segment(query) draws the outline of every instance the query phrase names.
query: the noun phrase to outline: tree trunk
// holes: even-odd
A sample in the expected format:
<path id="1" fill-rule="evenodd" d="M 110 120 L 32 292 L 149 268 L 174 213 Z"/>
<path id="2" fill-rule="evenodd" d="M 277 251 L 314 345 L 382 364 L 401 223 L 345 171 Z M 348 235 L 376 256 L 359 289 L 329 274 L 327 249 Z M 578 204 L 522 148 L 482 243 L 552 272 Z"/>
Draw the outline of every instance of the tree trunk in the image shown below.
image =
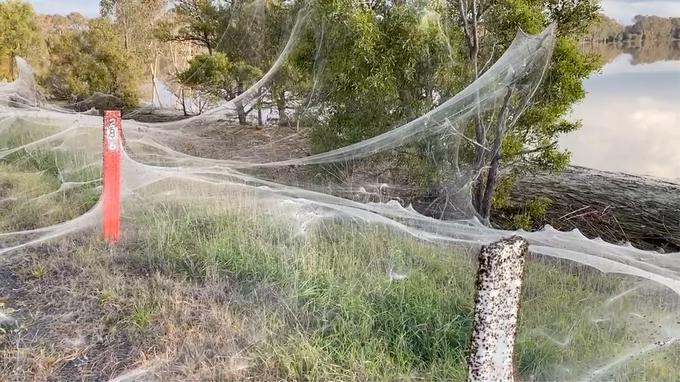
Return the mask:
<path id="1" fill-rule="evenodd" d="M 264 125 L 262 109 L 262 90 L 261 88 L 257 90 L 257 98 L 256 105 L 254 106 L 257 110 L 257 125 L 258 129 L 261 129 Z"/>
<path id="2" fill-rule="evenodd" d="M 181 103 L 184 117 L 189 116 L 188 112 L 187 111 L 185 96 L 185 92 L 183 87 L 180 88 L 181 99 Z"/>
<path id="3" fill-rule="evenodd" d="M 528 243 L 522 238 L 516 236 L 483 247 L 479 256 L 479 267 L 477 275 L 473 329 L 470 353 L 468 361 L 468 381 L 474 382 L 491 381 L 511 382 L 515 380 L 514 365 L 514 349 L 525 259 L 528 251 Z"/>
<path id="4" fill-rule="evenodd" d="M 243 105 L 242 101 L 239 101 L 235 103 L 237 114 L 240 126 L 241 125 L 247 125 L 247 114 Z M 237 85 L 236 94 L 237 97 L 243 93 L 244 89 L 244 88 L 243 84 L 239 82 Z"/>
<path id="5" fill-rule="evenodd" d="M 14 51 L 12 51 L 9 56 L 9 74 L 11 81 L 15 81 L 16 79 L 14 72 L 15 69 L 14 68 L 15 55 Z"/>
<path id="6" fill-rule="evenodd" d="M 126 10 L 124 6 L 121 6 L 120 9 L 122 17 L 122 21 L 124 32 L 124 47 L 126 51 L 130 51 L 130 40 L 128 24 L 128 19 L 126 14 Z"/>
<path id="7" fill-rule="evenodd" d="M 279 126 L 284 127 L 289 125 L 289 121 L 288 117 L 286 113 L 286 107 L 285 90 L 282 90 L 275 96 L 276 100 L 276 104 L 279 118 L 278 123 Z"/>
<path id="8" fill-rule="evenodd" d="M 468 56 L 472 63 L 473 69 L 474 80 L 478 79 L 480 75 L 479 70 L 479 23 L 478 0 L 472 0 L 470 13 L 468 9 L 468 0 L 460 0 L 459 4 L 463 27 L 467 45 Z M 477 172 L 477 178 L 474 184 L 472 195 L 472 205 L 479 214 L 482 209 L 482 201 L 484 197 L 484 178 L 482 173 L 484 168 L 486 129 L 482 117 L 478 110 L 475 120 L 475 168 Z M 477 92 L 477 100 L 479 100 L 479 93 Z"/>
<path id="9" fill-rule="evenodd" d="M 487 172 L 486 182 L 480 181 L 480 191 L 483 187 L 482 197 L 480 201 L 478 212 L 483 222 L 487 225 L 489 224 L 493 194 L 496 188 L 501 157 L 501 152 L 503 139 L 503 135 L 505 131 L 507 117 L 510 105 L 510 101 L 512 93 L 512 89 L 508 88 L 501 108 L 496 123 L 494 142 L 491 151 L 491 161 L 490 166 Z"/>
<path id="10" fill-rule="evenodd" d="M 212 44 L 208 35 L 204 31 L 203 36 L 203 41 L 205 45 L 208 50 L 209 55 L 212 56 L 213 54 L 213 49 Z"/>
<path id="11" fill-rule="evenodd" d="M 482 222 L 488 226 L 490 223 L 490 217 L 493 198 L 495 191 L 497 183 L 498 175 L 498 171 L 500 163 L 500 157 L 496 157 L 498 158 L 494 158 L 488 171 L 487 178 L 484 189 L 484 194 L 481 201 L 479 213 L 482 219 Z"/>
<path id="12" fill-rule="evenodd" d="M 156 58 L 153 64 L 150 64 L 151 81 L 152 89 L 152 107 L 154 107 L 154 100 L 158 100 L 159 109 L 160 108 L 162 108 L 161 100 L 160 99 L 160 95 L 157 88 L 156 83 L 157 59 L 157 55 Z"/>
<path id="13" fill-rule="evenodd" d="M 238 119 L 240 125 L 247 125 L 247 115 L 245 111 L 244 107 L 241 102 L 237 102 L 236 104 L 236 108 Z"/>

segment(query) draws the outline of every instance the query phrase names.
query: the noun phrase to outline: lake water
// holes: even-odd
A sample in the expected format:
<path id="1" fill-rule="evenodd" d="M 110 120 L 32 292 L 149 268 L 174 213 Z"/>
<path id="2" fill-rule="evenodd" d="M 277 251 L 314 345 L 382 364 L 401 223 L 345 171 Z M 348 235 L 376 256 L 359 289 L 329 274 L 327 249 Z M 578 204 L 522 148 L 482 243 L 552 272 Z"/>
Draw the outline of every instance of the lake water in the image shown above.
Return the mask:
<path id="1" fill-rule="evenodd" d="M 572 164 L 603 170 L 653 176 L 675 180 L 680 180 L 680 47 L 677 41 L 639 48 L 600 47 L 598 51 L 609 61 L 601 71 L 585 81 L 585 88 L 588 93 L 585 99 L 574 107 L 572 116 L 582 120 L 583 128 L 560 138 L 560 145 L 572 152 Z"/>

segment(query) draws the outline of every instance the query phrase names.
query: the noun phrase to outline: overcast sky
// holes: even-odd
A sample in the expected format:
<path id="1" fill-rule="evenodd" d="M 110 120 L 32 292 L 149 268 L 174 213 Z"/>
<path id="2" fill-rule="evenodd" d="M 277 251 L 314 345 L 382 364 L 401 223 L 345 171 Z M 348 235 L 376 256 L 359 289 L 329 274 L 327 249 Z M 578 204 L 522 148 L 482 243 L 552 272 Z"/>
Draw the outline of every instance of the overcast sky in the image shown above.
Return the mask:
<path id="1" fill-rule="evenodd" d="M 602 8 L 607 15 L 616 19 L 625 24 L 631 24 L 633 16 L 638 14 L 680 17 L 680 0 L 602 0 Z M 53 13 L 66 14 L 75 11 L 79 12 L 87 16 L 94 16 L 98 15 L 99 0 L 28 0 L 33 4 L 36 11 L 40 13 L 55 14 Z"/>
<path id="2" fill-rule="evenodd" d="M 632 23 L 632 19 L 636 14 L 647 15 L 656 15 L 670 17 L 680 17 L 680 0 L 602 0 L 602 7 L 605 14 L 616 19 L 620 22 L 626 24 Z"/>
<path id="3" fill-rule="evenodd" d="M 99 0 L 27 0 L 34 5 L 33 6 L 36 12 L 46 14 L 61 14 L 65 15 L 75 11 L 87 16 L 97 16 L 99 13 Z"/>

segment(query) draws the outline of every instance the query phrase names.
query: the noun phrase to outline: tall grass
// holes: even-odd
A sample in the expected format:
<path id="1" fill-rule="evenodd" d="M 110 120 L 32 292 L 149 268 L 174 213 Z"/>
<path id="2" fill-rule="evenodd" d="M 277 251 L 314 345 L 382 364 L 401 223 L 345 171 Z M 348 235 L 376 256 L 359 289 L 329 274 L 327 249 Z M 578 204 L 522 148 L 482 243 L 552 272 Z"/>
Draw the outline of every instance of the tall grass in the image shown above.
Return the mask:
<path id="1" fill-rule="evenodd" d="M 244 373 L 254 379 L 329 380 L 465 380 L 466 372 L 465 358 L 471 327 L 476 266 L 474 253 L 423 242 L 381 226 L 355 223 L 340 218 L 322 221 L 304 230 L 292 219 L 274 209 L 266 212 L 250 195 L 229 195 L 232 204 L 223 206 L 192 203 L 167 202 L 150 198 L 127 209 L 125 239 L 119 248 L 128 262 L 144 269 L 147 274 L 158 274 L 206 287 L 228 283 L 237 291 L 238 301 L 226 301 L 244 321 L 252 318 L 261 323 L 256 344 L 247 350 L 256 363 Z M 607 275 L 563 262 L 533 259 L 527 265 L 522 301 L 516 367 L 524 380 L 572 380 L 586 375 L 620 355 L 644 345 L 650 333 L 646 331 L 677 313 L 677 305 L 668 304 L 669 297 L 632 279 Z M 17 153 L 0 162 L 0 231 L 6 232 L 48 225 L 78 216 L 95 204 L 98 196 L 98 168 L 73 165 L 86 159 L 34 151 Z M 603 380 L 630 381 L 634 380 L 679 381 L 680 347 L 676 345 L 645 355 L 596 376 Z M 130 314 L 117 324 L 134 327 L 137 332 L 157 333 L 155 324 L 173 319 L 156 313 L 155 308 L 163 303 L 129 296 Z M 65 180 L 63 168 L 78 169 L 67 174 L 68 181 L 90 181 L 71 190 L 55 192 Z M 102 295 L 102 305 L 115 297 Z M 92 251 L 102 246 L 90 245 Z"/>
<path id="2" fill-rule="evenodd" d="M 30 155 L 12 157 L 9 161 L 0 162 L 0 205 L 3 217 L 0 221 L 0 232 L 20 231 L 38 228 L 72 219 L 84 213 L 95 205 L 100 195 L 97 169 L 86 168 L 71 174 L 64 174 L 54 157 L 46 153 L 35 152 Z"/>
<path id="3" fill-rule="evenodd" d="M 359 225 L 339 220 L 319 224 L 302 235 L 294 224 L 265 212 L 249 216 L 231 212 L 196 213 L 201 209 L 166 208 L 155 214 L 150 229 L 137 243 L 137 250 L 155 270 L 179 275 L 200 284 L 216 279 L 232 279 L 245 298 L 267 317 L 267 339 L 256 348 L 260 365 L 256 377 L 304 380 L 387 380 L 420 378 L 428 380 L 464 380 L 466 374 L 465 353 L 470 332 L 476 266 L 474 258 L 457 250 L 420 242 L 379 226 Z M 517 354 L 517 369 L 523 378 L 529 380 L 571 379 L 588 373 L 645 341 L 649 333 L 642 331 L 672 312 L 672 307 L 658 307 L 661 298 L 653 294 L 633 293 L 610 299 L 636 286 L 637 280 L 608 275 L 563 262 L 532 259 L 528 265 L 523 293 Z M 630 367 L 617 367 L 601 378 L 625 381 L 635 376 L 660 375 L 670 381 L 680 376 L 671 366 L 680 360 L 673 347 L 661 361 Z M 646 312 L 644 324 L 628 317 L 636 312 Z"/>

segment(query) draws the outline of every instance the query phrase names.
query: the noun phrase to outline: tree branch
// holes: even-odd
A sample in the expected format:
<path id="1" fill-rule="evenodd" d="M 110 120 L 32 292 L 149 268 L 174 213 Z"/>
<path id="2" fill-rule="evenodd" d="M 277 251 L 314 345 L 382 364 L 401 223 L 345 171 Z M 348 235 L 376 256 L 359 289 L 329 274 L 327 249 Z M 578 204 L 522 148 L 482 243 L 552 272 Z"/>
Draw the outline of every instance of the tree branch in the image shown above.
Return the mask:
<path id="1" fill-rule="evenodd" d="M 555 148 L 558 144 L 558 141 L 554 141 L 550 143 L 549 144 L 530 149 L 527 149 L 511 155 L 507 156 L 501 156 L 502 161 L 503 160 L 508 158 L 506 157 L 516 157 L 534 153 L 546 150 L 551 148 Z"/>

